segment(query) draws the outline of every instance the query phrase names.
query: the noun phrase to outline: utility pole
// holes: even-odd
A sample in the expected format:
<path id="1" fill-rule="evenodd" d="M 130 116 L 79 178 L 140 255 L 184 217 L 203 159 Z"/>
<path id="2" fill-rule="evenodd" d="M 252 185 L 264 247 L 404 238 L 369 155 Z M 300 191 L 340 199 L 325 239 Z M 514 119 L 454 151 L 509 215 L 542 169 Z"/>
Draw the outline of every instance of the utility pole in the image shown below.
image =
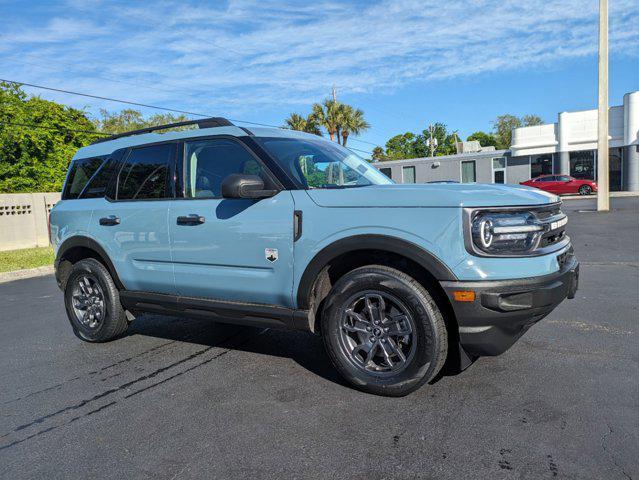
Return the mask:
<path id="1" fill-rule="evenodd" d="M 337 100 L 336 88 L 334 84 L 332 88 L 332 93 L 333 101 L 336 102 Z"/>
<path id="2" fill-rule="evenodd" d="M 608 0 L 599 0 L 599 44 L 598 67 L 598 139 L 597 162 L 597 185 L 598 189 L 597 200 L 597 211 L 609 211 L 609 143 L 608 136 L 609 132 L 608 111 L 608 6 Z"/>
<path id="3" fill-rule="evenodd" d="M 434 128 L 432 124 L 429 124 L 428 131 L 429 129 L 429 136 L 428 143 L 430 150 L 430 157 L 434 157 L 434 153 L 438 143 L 436 138 L 434 138 Z"/>

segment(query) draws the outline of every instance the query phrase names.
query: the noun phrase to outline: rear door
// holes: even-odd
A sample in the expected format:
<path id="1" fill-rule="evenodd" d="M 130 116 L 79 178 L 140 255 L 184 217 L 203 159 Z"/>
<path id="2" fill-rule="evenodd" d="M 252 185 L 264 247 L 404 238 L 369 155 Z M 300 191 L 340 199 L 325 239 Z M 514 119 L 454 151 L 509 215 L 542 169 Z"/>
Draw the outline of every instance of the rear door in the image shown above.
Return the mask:
<path id="1" fill-rule="evenodd" d="M 178 143 L 173 142 L 133 148 L 126 151 L 117 165 L 106 196 L 96 200 L 90 226 L 90 235 L 98 241 L 110 257 L 125 288 L 129 290 L 174 294 L 175 288 L 171 258 L 167 217 L 174 190 L 173 182 L 175 155 Z"/>
<path id="2" fill-rule="evenodd" d="M 259 160 L 244 144 L 229 136 L 205 139 L 195 139 L 183 143 L 183 159 L 178 186 L 182 198 L 173 201 L 169 217 L 169 226 L 172 243 L 172 258 L 177 292 L 181 295 L 219 300 L 287 306 L 292 306 L 293 262 L 293 227 L 294 205 L 291 191 L 281 191 L 273 197 L 259 200 L 237 199 L 224 199 L 221 195 L 221 183 L 229 174 L 238 173 L 260 175 L 268 185 L 274 179 Z"/>

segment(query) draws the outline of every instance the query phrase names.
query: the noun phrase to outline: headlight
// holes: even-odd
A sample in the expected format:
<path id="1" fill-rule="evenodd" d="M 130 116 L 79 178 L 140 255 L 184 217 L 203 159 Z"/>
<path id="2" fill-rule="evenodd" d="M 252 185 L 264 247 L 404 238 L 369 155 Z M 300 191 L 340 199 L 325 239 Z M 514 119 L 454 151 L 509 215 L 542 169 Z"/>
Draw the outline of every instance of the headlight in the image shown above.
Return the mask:
<path id="1" fill-rule="evenodd" d="M 527 209 L 525 210 L 511 208 L 479 209 L 466 209 L 466 236 L 467 248 L 471 253 L 482 256 L 523 256 L 544 254 L 563 247 L 569 240 L 565 233 L 566 217 L 559 209 L 558 205 Z"/>

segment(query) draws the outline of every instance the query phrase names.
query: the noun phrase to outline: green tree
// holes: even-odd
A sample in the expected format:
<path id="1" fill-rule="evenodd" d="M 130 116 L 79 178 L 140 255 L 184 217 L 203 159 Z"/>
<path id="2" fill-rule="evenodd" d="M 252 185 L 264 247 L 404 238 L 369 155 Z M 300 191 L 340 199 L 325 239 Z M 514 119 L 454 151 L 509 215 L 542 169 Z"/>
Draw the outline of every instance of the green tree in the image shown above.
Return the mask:
<path id="1" fill-rule="evenodd" d="M 538 115 L 532 114 L 527 114 L 522 117 L 522 122 L 523 126 L 535 126 L 543 124 L 543 120 Z"/>
<path id="2" fill-rule="evenodd" d="M 457 140 L 457 131 L 448 133 L 446 125 L 440 122 L 433 123 L 433 136 L 437 141 L 437 146 L 435 150 L 435 156 L 450 155 L 456 153 L 456 147 L 455 143 Z M 427 141 L 430 137 L 430 131 L 427 129 L 422 131 L 423 142 L 426 148 L 425 156 L 430 155 L 430 150 Z"/>
<path id="3" fill-rule="evenodd" d="M 155 126 L 181 122 L 189 120 L 185 115 L 174 115 L 170 113 L 154 114 L 146 119 L 140 111 L 132 109 L 124 109 L 118 112 L 110 112 L 104 109 L 100 109 L 100 117 L 94 120 L 95 125 L 97 130 L 114 134 Z M 172 130 L 180 130 L 194 128 L 194 126 L 188 126 L 184 127 L 179 127 Z"/>
<path id="4" fill-rule="evenodd" d="M 327 97 L 321 104 L 317 103 L 313 104 L 312 109 L 311 118 L 328 132 L 331 142 L 337 138 L 339 143 L 340 117 L 340 103 Z"/>
<path id="5" fill-rule="evenodd" d="M 497 141 L 497 148 L 502 149 L 506 149 L 510 147 L 512 138 L 512 129 L 521 127 L 522 125 L 521 119 L 515 116 L 509 114 L 505 114 L 497 117 L 497 118 L 493 123 L 493 127 L 494 135 Z"/>
<path id="6" fill-rule="evenodd" d="M 481 131 L 477 131 L 467 137 L 467 141 L 478 141 L 482 147 L 492 146 L 497 147 L 497 140 L 494 135 Z"/>
<path id="7" fill-rule="evenodd" d="M 340 114 L 338 131 L 341 127 L 342 146 L 346 146 L 348 138 L 351 134 L 358 135 L 362 132 L 370 128 L 370 124 L 365 120 L 363 111 L 346 104 L 340 104 Z"/>
<path id="8" fill-rule="evenodd" d="M 76 151 L 100 137 L 94 133 L 95 127 L 83 111 L 62 105 L 33 96 L 29 97 L 16 84 L 0 83 L 0 193 L 60 191 L 65 178 L 68 165 Z"/>
<path id="9" fill-rule="evenodd" d="M 389 159 L 397 159 L 420 158 L 430 156 L 429 140 L 431 134 L 429 129 L 424 129 L 421 134 L 416 134 L 409 132 L 395 136 L 388 140 L 386 144 L 386 154 Z M 449 155 L 456 153 L 457 131 L 449 133 L 445 124 L 439 122 L 432 124 L 433 132 L 433 136 L 437 141 L 437 146 L 434 152 L 435 156 Z"/>
<path id="10" fill-rule="evenodd" d="M 532 126 L 539 125 L 543 123 L 542 119 L 538 115 L 530 114 L 525 115 L 521 118 L 510 114 L 505 114 L 497 117 L 497 118 L 493 123 L 493 132 L 497 142 L 496 147 L 500 149 L 506 149 L 510 148 L 512 140 L 512 130 L 524 126 Z"/>
<path id="11" fill-rule="evenodd" d="M 315 118 L 311 115 L 307 116 L 306 118 L 296 113 L 292 113 L 285 121 L 286 127 L 290 129 L 310 133 L 321 136 L 321 132 L 320 127 Z"/>
<path id="12" fill-rule="evenodd" d="M 406 133 L 397 135 L 389 139 L 386 143 L 386 154 L 389 159 L 394 160 L 412 158 L 417 157 L 416 150 L 416 134 L 407 131 Z"/>
<path id="13" fill-rule="evenodd" d="M 383 147 L 379 146 L 377 146 L 373 148 L 371 158 L 374 161 L 384 161 L 389 160 L 389 158 L 386 153 Z"/>

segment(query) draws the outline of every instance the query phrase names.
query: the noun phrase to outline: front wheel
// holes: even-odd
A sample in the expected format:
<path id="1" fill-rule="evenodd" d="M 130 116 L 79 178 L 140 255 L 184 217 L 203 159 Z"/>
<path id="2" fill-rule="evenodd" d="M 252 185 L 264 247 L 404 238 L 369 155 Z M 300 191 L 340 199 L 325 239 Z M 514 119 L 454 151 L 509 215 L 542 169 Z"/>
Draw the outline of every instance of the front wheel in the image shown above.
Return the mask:
<path id="1" fill-rule="evenodd" d="M 578 193 L 581 195 L 590 195 L 592 192 L 592 188 L 588 185 L 583 185 L 579 188 Z"/>
<path id="2" fill-rule="evenodd" d="M 328 353 L 339 373 L 354 387 L 371 393 L 388 396 L 402 396 L 407 395 L 435 377 L 442 367 L 446 359 L 448 342 L 445 323 L 438 307 L 426 289 L 412 277 L 398 270 L 384 266 L 368 266 L 356 269 L 343 276 L 331 290 L 325 304 L 322 317 L 322 331 Z"/>

